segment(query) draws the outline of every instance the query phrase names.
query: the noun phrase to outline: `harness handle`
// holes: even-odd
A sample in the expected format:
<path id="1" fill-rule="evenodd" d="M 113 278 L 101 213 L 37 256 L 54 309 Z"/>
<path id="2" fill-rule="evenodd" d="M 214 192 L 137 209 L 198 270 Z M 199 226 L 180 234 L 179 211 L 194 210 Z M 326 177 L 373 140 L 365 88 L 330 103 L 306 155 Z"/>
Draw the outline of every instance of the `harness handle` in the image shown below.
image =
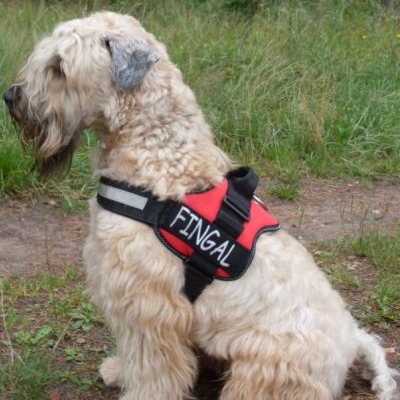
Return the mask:
<path id="1" fill-rule="evenodd" d="M 239 237 L 244 228 L 243 223 L 250 220 L 250 214 L 251 202 L 256 188 L 258 184 L 258 176 L 248 167 L 241 167 L 228 173 L 226 177 L 228 181 L 228 189 L 223 201 L 221 208 L 215 221 L 216 224 L 225 230 L 235 238 Z"/>

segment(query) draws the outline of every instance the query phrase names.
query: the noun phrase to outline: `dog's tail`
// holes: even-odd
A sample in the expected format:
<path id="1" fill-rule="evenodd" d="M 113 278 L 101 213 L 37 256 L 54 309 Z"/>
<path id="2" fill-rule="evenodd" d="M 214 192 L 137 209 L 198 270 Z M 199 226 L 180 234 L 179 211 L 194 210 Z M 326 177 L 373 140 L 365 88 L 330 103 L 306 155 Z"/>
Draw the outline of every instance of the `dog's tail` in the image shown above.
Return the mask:
<path id="1" fill-rule="evenodd" d="M 362 377 L 371 381 L 372 389 L 376 394 L 378 400 L 400 400 L 400 393 L 395 380 L 394 379 L 395 376 L 399 377 L 400 375 L 397 371 L 388 367 L 385 356 L 384 350 L 379 343 L 378 338 L 370 334 L 359 328 L 356 333 L 358 347 L 357 350 L 357 360 L 362 364 Z"/>

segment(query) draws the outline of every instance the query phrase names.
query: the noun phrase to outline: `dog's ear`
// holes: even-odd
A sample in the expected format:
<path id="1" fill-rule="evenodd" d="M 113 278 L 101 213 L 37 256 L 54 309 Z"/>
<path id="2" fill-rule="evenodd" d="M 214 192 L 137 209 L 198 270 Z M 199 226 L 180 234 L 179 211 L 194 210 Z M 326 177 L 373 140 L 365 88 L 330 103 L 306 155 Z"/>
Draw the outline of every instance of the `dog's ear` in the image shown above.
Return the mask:
<path id="1" fill-rule="evenodd" d="M 156 50 L 149 46 L 141 42 L 135 41 L 131 41 L 123 43 L 112 39 L 107 39 L 105 43 L 110 52 L 114 68 L 114 76 L 116 84 L 123 90 L 130 91 L 137 87 L 141 82 L 150 68 L 152 64 L 158 60 L 159 56 Z"/>

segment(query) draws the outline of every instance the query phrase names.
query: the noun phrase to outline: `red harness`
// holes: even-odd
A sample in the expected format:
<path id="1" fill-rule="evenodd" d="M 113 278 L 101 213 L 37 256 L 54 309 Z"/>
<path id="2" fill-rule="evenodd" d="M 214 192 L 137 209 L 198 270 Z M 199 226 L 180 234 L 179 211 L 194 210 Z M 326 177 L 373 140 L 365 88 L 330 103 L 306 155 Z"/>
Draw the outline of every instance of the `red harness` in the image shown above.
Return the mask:
<path id="1" fill-rule="evenodd" d="M 261 233 L 269 231 L 277 231 L 280 227 L 279 223 L 253 195 L 259 180 L 250 168 L 240 168 L 227 174 L 226 179 L 219 185 L 203 192 L 187 194 L 182 203 L 170 200 L 159 201 L 147 190 L 102 177 L 97 198 L 99 204 L 108 210 L 142 222 L 152 226 L 157 236 L 164 245 L 184 261 L 186 278 L 184 292 L 193 302 L 201 293 L 203 289 L 215 279 L 227 281 L 240 278 L 246 271 L 254 256 L 256 242 Z"/>
<path id="2" fill-rule="evenodd" d="M 250 220 L 243 222 L 243 232 L 235 239 L 237 243 L 250 252 L 254 254 L 254 249 L 257 238 L 262 232 L 269 231 L 273 231 L 279 229 L 279 223 L 257 199 L 251 199 Z M 192 194 L 186 195 L 184 199 L 183 204 L 201 216 L 206 220 L 211 223 L 216 220 L 228 190 L 228 181 L 226 178 L 220 185 L 202 193 Z M 158 227 L 158 231 L 168 247 L 178 253 L 181 257 L 186 259 L 191 257 L 195 251 L 192 246 L 166 229 Z M 236 274 L 230 270 L 231 266 L 218 265 L 215 272 L 215 278 L 222 280 L 231 280 L 236 279 L 243 274 L 251 261 L 251 259 L 246 261 L 246 266 L 242 265 L 240 272 L 235 269 Z M 194 235 L 204 236 L 201 242 L 203 243 L 207 241 L 207 233 L 210 235 L 210 231 L 205 233 L 200 230 L 198 221 L 189 218 L 192 214 L 187 213 L 183 216 L 187 217 L 182 223 L 186 225 L 187 236 L 194 232 Z M 220 252 L 220 254 L 229 256 L 230 247 L 226 246 L 226 252 Z"/>

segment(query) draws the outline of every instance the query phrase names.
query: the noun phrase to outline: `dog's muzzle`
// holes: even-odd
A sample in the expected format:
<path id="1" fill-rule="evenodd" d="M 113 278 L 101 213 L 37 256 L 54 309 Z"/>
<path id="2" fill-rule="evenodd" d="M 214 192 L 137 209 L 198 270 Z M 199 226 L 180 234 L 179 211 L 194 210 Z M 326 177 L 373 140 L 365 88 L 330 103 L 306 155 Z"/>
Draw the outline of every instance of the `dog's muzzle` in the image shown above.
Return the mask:
<path id="1" fill-rule="evenodd" d="M 6 104 L 10 111 L 12 111 L 15 107 L 15 106 L 21 98 L 21 92 L 22 90 L 20 86 L 16 85 L 13 85 L 8 88 L 6 92 L 4 93 L 3 98 Z"/>

